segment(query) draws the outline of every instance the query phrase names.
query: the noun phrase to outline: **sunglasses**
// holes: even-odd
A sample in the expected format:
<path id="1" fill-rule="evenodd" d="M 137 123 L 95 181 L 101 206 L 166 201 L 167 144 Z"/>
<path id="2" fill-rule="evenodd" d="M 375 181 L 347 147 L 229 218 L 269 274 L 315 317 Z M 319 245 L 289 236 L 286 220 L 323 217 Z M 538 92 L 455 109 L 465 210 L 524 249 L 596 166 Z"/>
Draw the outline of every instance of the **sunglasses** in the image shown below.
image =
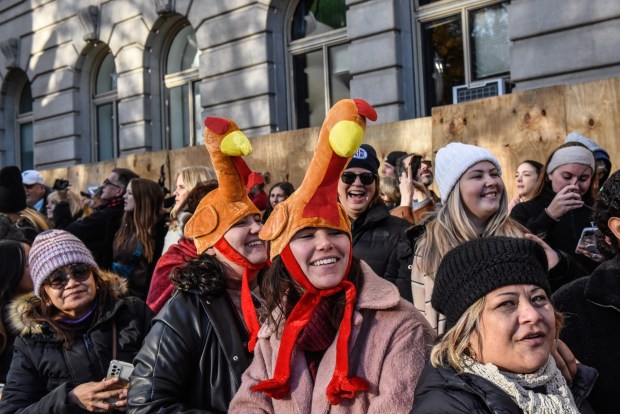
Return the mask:
<path id="1" fill-rule="evenodd" d="M 351 172 L 343 172 L 341 176 L 341 181 L 346 184 L 353 184 L 356 180 L 357 177 L 359 177 L 362 184 L 365 185 L 369 185 L 374 182 L 376 178 L 375 174 L 369 172 L 365 173 L 358 174 Z"/>
<path id="2" fill-rule="evenodd" d="M 83 282 L 87 280 L 91 275 L 91 269 L 89 266 L 82 264 L 76 264 L 65 268 L 64 270 L 61 268 L 56 271 L 48 278 L 46 282 L 50 287 L 54 289 L 59 290 L 65 287 L 68 282 L 69 277 L 73 278 L 76 282 Z"/>
<path id="3" fill-rule="evenodd" d="M 124 187 L 119 185 L 115 184 L 108 179 L 107 178 L 103 181 L 103 185 L 105 186 L 109 186 L 108 185 L 123 189 L 124 189 Z"/>

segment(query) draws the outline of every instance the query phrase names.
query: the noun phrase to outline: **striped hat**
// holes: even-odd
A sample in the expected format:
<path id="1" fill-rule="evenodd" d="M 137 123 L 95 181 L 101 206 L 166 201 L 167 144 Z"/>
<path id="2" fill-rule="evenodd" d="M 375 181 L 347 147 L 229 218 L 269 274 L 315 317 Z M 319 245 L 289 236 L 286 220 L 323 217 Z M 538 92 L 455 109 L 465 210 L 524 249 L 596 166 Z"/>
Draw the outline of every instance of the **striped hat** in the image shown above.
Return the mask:
<path id="1" fill-rule="evenodd" d="M 40 233 L 35 239 L 32 245 L 29 255 L 29 263 L 31 276 L 34 287 L 34 294 L 40 298 L 40 288 L 49 276 L 58 269 L 64 266 L 80 263 L 88 265 L 98 272 L 99 269 L 90 251 L 80 240 L 70 233 L 62 230 L 53 229 Z"/>

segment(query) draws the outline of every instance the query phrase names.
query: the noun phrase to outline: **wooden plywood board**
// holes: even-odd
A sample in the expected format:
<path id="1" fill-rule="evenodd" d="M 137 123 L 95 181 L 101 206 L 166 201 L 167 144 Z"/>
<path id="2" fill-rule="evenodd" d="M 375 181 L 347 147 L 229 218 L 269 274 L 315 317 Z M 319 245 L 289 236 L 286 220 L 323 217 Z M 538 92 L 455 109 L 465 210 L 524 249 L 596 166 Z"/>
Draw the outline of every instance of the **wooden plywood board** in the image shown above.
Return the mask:
<path id="1" fill-rule="evenodd" d="M 565 85 L 547 88 L 479 100 L 461 104 L 434 108 L 432 115 L 433 152 L 451 142 L 462 142 L 487 148 L 498 158 L 503 170 L 503 175 L 509 196 L 515 196 L 514 174 L 519 163 L 527 158 L 544 162 L 547 155 L 556 147 L 561 144 L 566 134 L 566 124 L 564 103 Z"/>
<path id="2" fill-rule="evenodd" d="M 620 133 L 620 95 L 620 78 L 612 78 L 607 80 L 577 84 L 568 86 L 566 97 L 567 132 L 576 131 L 595 141 L 609 153 L 612 164 L 612 171 L 618 170 L 620 157 L 620 144 L 618 140 Z"/>
<path id="3" fill-rule="evenodd" d="M 422 155 L 427 158 L 432 156 L 432 121 L 431 117 L 421 118 L 390 123 L 368 126 L 365 141 L 376 149 L 378 157 L 382 161 L 391 151 L 403 151 L 409 153 L 416 153 Z"/>
<path id="4" fill-rule="evenodd" d="M 504 179 L 510 196 L 514 195 L 514 173 L 520 161 L 528 158 L 544 162 L 553 149 L 560 145 L 568 132 L 575 130 L 595 140 L 609 152 L 612 162 L 620 158 L 620 143 L 615 142 L 620 133 L 620 77 L 605 80 L 572 85 L 563 85 L 527 91 L 455 105 L 434 108 L 430 117 L 376 125 L 368 124 L 365 141 L 374 146 L 381 161 L 390 151 L 399 150 L 419 153 L 431 159 L 438 149 L 450 142 L 457 141 L 486 147 L 497 156 L 504 170 Z M 118 160 L 43 171 L 47 183 L 51 186 L 55 178 L 68 178 L 76 191 L 83 190 L 90 185 L 100 185 L 114 167 L 130 168 L 145 178 L 158 180 L 160 164 L 166 167 L 166 186 L 172 190 L 174 176 L 181 168 L 194 165 L 212 166 L 206 148 L 202 146 L 129 155 Z M 250 138 L 254 151 L 246 160 L 251 169 L 267 175 L 272 183 L 286 180 L 297 186 L 301 183 L 317 142 L 319 127 L 271 134 Z"/>

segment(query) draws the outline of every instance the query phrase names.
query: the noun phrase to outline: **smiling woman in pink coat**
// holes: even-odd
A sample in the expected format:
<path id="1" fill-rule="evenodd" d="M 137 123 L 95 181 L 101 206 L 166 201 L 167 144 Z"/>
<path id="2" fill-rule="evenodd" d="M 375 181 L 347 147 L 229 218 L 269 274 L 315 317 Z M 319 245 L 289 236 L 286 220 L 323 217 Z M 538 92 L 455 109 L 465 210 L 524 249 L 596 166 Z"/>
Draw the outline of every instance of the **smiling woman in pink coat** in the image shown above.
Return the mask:
<path id="1" fill-rule="evenodd" d="M 347 214 L 337 200 L 337 183 L 344 168 L 362 142 L 366 118 L 374 120 L 377 114 L 370 105 L 360 100 L 342 100 L 331 109 L 322 128 L 317 147 L 303 183 L 288 199 L 278 204 L 260 232 L 260 237 L 271 242 L 272 265 L 263 282 L 263 295 L 266 302 L 266 320 L 259 333 L 253 362 L 243 375 L 241 386 L 230 405 L 229 413 L 325 413 L 329 412 L 348 413 L 407 413 L 413 404 L 413 391 L 425 363 L 433 333 L 423 316 L 409 303 L 400 298 L 397 288 L 374 273 L 368 265 L 352 256 L 351 232 Z"/>

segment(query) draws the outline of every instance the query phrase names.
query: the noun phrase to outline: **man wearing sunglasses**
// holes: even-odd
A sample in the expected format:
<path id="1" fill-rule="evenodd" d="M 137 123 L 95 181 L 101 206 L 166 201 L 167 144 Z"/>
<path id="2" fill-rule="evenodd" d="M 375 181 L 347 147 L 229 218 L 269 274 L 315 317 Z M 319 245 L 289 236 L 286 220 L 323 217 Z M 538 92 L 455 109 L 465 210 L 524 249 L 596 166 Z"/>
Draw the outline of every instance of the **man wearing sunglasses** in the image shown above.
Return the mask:
<path id="1" fill-rule="evenodd" d="M 404 240 L 404 232 L 409 226 L 408 222 L 399 218 L 391 216 L 389 210 L 380 198 L 378 173 L 379 163 L 375 149 L 367 144 L 363 144 L 357 151 L 341 175 L 338 185 L 338 197 L 351 222 L 352 239 L 354 256 L 366 262 L 376 274 L 395 284 L 398 288 L 402 297 L 411 301 L 410 272 L 405 270 L 407 266 L 402 266 L 398 253 L 398 247 Z"/>
<path id="2" fill-rule="evenodd" d="M 104 269 L 109 269 L 112 262 L 112 247 L 115 234 L 119 228 L 124 209 L 124 203 L 123 196 L 130 181 L 140 177 L 129 169 L 121 168 L 114 168 L 103 182 L 101 197 L 102 206 L 86 217 L 71 224 L 67 230 L 81 240 L 93 254 L 98 265 Z"/>

